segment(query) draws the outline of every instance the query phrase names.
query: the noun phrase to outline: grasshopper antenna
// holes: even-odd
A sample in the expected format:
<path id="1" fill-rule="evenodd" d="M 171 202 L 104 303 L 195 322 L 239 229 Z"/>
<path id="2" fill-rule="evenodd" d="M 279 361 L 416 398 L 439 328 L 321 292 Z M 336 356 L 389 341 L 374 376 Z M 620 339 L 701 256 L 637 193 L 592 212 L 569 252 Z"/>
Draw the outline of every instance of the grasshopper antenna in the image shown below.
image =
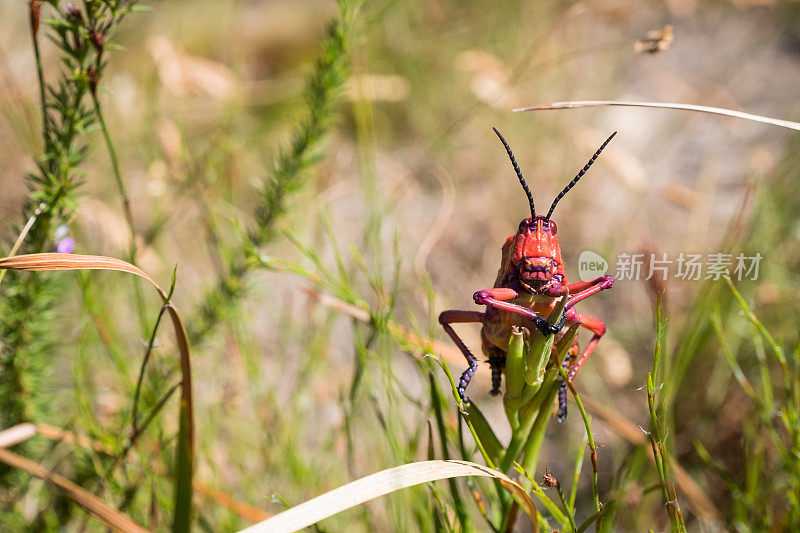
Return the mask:
<path id="1" fill-rule="evenodd" d="M 529 203 L 531 212 L 532 220 L 536 220 L 536 216 L 534 202 L 532 194 L 525 180 L 509 145 L 497 129 L 493 127 L 493 130 L 500 139 L 506 150 L 519 180 L 527 196 Z"/>
<path id="2" fill-rule="evenodd" d="M 545 221 L 549 221 L 552 214 L 557 204 L 566 194 L 570 189 L 574 187 L 595 161 L 604 149 L 617 133 L 616 131 L 610 135 L 576 176 L 557 196 L 554 200 L 545 218 Z"/>

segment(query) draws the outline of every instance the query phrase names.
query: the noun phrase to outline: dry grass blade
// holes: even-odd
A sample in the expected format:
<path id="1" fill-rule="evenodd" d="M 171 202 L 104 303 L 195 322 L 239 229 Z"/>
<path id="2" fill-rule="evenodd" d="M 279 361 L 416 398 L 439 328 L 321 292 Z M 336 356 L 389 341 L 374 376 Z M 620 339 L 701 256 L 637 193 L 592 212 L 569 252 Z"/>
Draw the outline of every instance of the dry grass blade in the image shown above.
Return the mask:
<path id="1" fill-rule="evenodd" d="M 57 253 L 37 253 L 4 258 L 0 259 L 0 269 L 31 271 L 87 270 L 112 270 L 132 273 L 145 279 L 153 285 L 165 300 L 168 294 L 147 274 L 135 266 L 122 260 L 116 258 L 101 256 Z"/>
<path id="2" fill-rule="evenodd" d="M 37 434 L 37 429 L 35 425 L 31 423 L 22 423 L 2 431 L 0 431 L 0 448 L 6 448 L 24 441 Z"/>
<path id="3" fill-rule="evenodd" d="M 0 461 L 11 466 L 25 471 L 54 485 L 79 505 L 102 522 L 105 526 L 114 531 L 140 533 L 147 533 L 146 529 L 138 525 L 126 515 L 111 507 L 91 493 L 63 477 L 53 473 L 41 465 L 0 447 Z"/>
<path id="4" fill-rule="evenodd" d="M 79 435 L 63 429 L 45 424 L 36 424 L 36 431 L 39 435 L 52 440 L 56 440 L 75 445 L 109 455 L 113 455 L 114 451 L 111 447 L 89 437 L 85 435 Z"/>
<path id="5" fill-rule="evenodd" d="M 424 483 L 450 478 L 472 476 L 492 477 L 498 479 L 506 489 L 510 491 L 530 517 L 533 530 L 538 531 L 535 508 L 532 501 L 523 487 L 500 472 L 478 464 L 464 461 L 448 460 L 434 460 L 411 463 L 388 469 L 359 479 L 298 505 L 267 520 L 242 531 L 249 533 L 261 532 L 278 533 L 287 533 L 297 531 L 352 507 L 401 489 Z"/>
<path id="6" fill-rule="evenodd" d="M 617 106 L 628 107 L 640 107 L 684 110 L 708 113 L 736 118 L 773 125 L 790 129 L 800 131 L 800 123 L 741 112 L 728 109 L 713 107 L 688 104 L 674 103 L 642 102 L 604 101 L 565 101 L 531 106 L 513 109 L 514 112 L 520 112 L 542 110 L 571 109 L 578 108 Z"/>
<path id="7" fill-rule="evenodd" d="M 135 266 L 120 259 L 101 256 L 52 253 L 38 253 L 0 259 L 0 269 L 31 271 L 89 270 L 110 270 L 131 273 L 147 280 L 158 292 L 165 303 L 173 325 L 180 355 L 181 377 L 181 396 L 179 412 L 179 431 L 177 459 L 178 469 L 176 484 L 176 515 L 188 526 L 189 518 L 188 507 L 191 501 L 191 476 L 194 460 L 194 425 L 190 352 L 187 333 L 177 310 L 168 300 L 168 294 L 147 274 Z"/>
<path id="8" fill-rule="evenodd" d="M 12 247 L 9 253 L 9 257 L 14 256 L 25 239 L 36 220 L 46 205 L 42 202 L 29 218 Z M 6 271 L 2 270 L 0 273 L 0 283 L 2 283 Z"/>

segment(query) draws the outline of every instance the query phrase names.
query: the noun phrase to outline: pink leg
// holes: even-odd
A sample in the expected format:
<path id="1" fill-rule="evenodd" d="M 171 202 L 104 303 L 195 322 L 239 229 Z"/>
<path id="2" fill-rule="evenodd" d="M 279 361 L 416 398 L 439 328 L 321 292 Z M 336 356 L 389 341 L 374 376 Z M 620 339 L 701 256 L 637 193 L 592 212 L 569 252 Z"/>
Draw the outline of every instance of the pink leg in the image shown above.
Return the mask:
<path id="1" fill-rule="evenodd" d="M 570 309 L 579 302 L 600 291 L 613 287 L 614 277 L 607 275 L 601 276 L 590 281 L 573 283 L 568 285 L 570 295 L 565 308 Z"/>
<path id="2" fill-rule="evenodd" d="M 581 367 L 591 354 L 606 330 L 605 324 L 597 318 L 582 314 L 577 313 L 574 309 L 570 308 L 567 312 L 567 322 L 571 324 L 578 324 L 583 327 L 592 331 L 594 335 L 587 345 L 582 354 L 570 365 L 567 357 L 563 363 L 563 367 L 567 372 L 567 377 L 570 383 Z M 567 419 L 567 383 L 562 380 L 558 395 L 558 403 L 559 407 L 557 417 L 560 424 Z M 571 351 L 577 353 L 577 344 L 573 344 Z"/>
<path id="3" fill-rule="evenodd" d="M 472 377 L 477 370 L 478 360 L 471 352 L 454 330 L 450 324 L 457 323 L 483 323 L 486 314 L 474 311 L 452 310 L 441 312 L 439 318 L 439 322 L 460 350 L 465 357 L 469 366 L 461 375 L 457 390 L 463 403 L 470 403 L 464 392 Z"/>
<path id="4" fill-rule="evenodd" d="M 571 366 L 567 374 L 570 381 L 571 381 L 591 354 L 606 331 L 606 325 L 599 319 L 588 315 L 577 313 L 572 309 L 567 318 L 569 322 L 576 323 L 592 332 L 594 335 L 585 348 L 583 352 Z"/>
<path id="5" fill-rule="evenodd" d="M 473 296 L 475 303 L 481 305 L 486 305 L 494 308 L 523 316 L 531 320 L 544 335 L 552 335 L 560 331 L 564 324 L 564 318 L 557 324 L 552 326 L 546 320 L 533 310 L 522 306 L 504 301 L 515 298 L 518 293 L 512 289 L 502 288 L 493 288 L 476 292 Z"/>

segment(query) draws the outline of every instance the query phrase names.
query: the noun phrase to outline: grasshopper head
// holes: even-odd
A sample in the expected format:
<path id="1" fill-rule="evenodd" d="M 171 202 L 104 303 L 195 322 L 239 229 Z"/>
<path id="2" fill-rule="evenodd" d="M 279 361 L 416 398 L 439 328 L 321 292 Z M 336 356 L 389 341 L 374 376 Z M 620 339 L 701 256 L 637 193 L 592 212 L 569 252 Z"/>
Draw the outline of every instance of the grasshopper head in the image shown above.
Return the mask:
<path id="1" fill-rule="evenodd" d="M 514 238 L 511 262 L 519 277 L 520 281 L 524 287 L 532 292 L 541 292 L 547 289 L 551 284 L 561 283 L 564 277 L 564 271 L 560 248 L 557 236 L 557 228 L 554 222 L 542 216 L 524 218 L 520 223 L 519 228 Z"/>

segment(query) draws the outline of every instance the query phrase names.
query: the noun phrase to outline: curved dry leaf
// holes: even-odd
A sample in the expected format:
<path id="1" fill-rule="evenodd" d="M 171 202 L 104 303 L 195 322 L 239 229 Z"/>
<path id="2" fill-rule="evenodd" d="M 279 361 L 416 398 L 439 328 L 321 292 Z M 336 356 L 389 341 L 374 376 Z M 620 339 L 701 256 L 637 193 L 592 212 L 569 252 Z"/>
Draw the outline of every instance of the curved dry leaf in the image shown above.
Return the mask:
<path id="1" fill-rule="evenodd" d="M 736 118 L 773 125 L 790 129 L 800 131 L 800 123 L 781 119 L 777 119 L 723 108 L 677 103 L 641 102 L 609 101 L 565 101 L 531 106 L 513 109 L 514 112 L 522 112 L 540 110 L 548 110 L 614 106 L 629 107 L 640 107 L 684 110 L 708 113 Z"/>
<path id="2" fill-rule="evenodd" d="M 428 482 L 456 477 L 479 476 L 496 478 L 515 498 L 531 519 L 533 531 L 538 531 L 535 507 L 530 497 L 521 485 L 500 472 L 478 464 L 465 461 L 449 460 L 433 460 L 405 464 L 373 474 L 344 485 L 289 509 L 269 519 L 243 530 L 248 533 L 264 532 L 275 533 L 287 533 L 297 531 L 350 508 L 395 491 Z"/>
<path id="3" fill-rule="evenodd" d="M 168 294 L 147 274 L 136 266 L 116 258 L 101 256 L 53 253 L 37 253 L 4 258 L 0 259 L 0 269 L 31 271 L 96 270 L 108 270 L 126 272 L 136 275 L 148 281 L 157 291 L 164 301 L 174 329 L 180 356 L 181 378 L 181 395 L 179 411 L 179 428 L 177 462 L 179 466 L 176 478 L 176 519 L 188 523 L 190 514 L 188 508 L 191 501 L 191 478 L 194 460 L 194 424 L 190 351 L 187 333 L 177 310 L 168 300 Z"/>
<path id="4" fill-rule="evenodd" d="M 167 293 L 148 275 L 137 267 L 120 259 L 110 257 L 89 255 L 54 253 L 37 253 L 4 258 L 0 259 L 0 269 L 31 271 L 87 270 L 95 269 L 100 270 L 111 270 L 132 273 L 145 279 L 155 287 L 163 299 L 167 299 Z"/>

